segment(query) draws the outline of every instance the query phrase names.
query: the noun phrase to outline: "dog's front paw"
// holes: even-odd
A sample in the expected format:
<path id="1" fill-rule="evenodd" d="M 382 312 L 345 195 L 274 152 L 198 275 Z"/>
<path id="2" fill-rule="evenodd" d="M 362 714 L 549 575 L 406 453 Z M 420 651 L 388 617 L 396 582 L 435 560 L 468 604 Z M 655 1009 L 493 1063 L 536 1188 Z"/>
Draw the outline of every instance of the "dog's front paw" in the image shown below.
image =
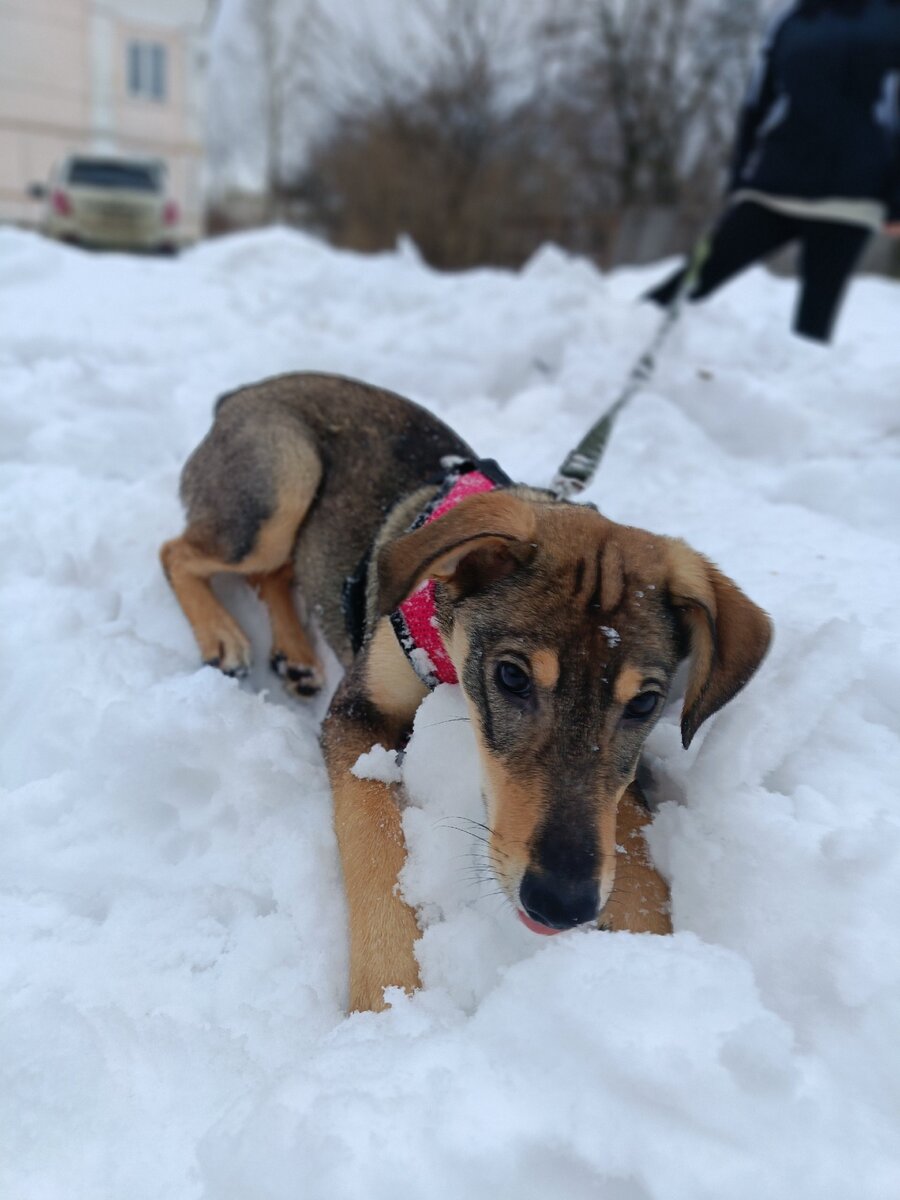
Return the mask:
<path id="1" fill-rule="evenodd" d="M 270 660 L 271 669 L 282 679 L 285 690 L 290 694 L 299 698 L 310 698 L 318 694 L 324 683 L 324 677 L 321 667 L 315 663 L 292 662 L 282 651 L 275 651 Z"/>
<path id="2" fill-rule="evenodd" d="M 389 1006 L 384 999 L 384 989 L 360 987 L 351 990 L 349 1007 L 348 1011 L 350 1014 L 358 1012 L 379 1012 L 386 1011 Z"/>
<path id="3" fill-rule="evenodd" d="M 413 951 L 413 942 L 402 929 L 396 929 L 397 937 L 391 944 L 383 947 L 383 954 L 366 955 L 366 961 L 358 961 L 357 956 L 351 954 L 349 989 L 349 1012 L 383 1011 L 391 1006 L 385 1000 L 385 989 L 393 987 L 399 988 L 410 996 L 421 987 L 418 964 Z M 418 934 L 414 913 L 404 904 L 398 904 L 395 915 L 400 917 L 405 926 L 411 925 Z"/>

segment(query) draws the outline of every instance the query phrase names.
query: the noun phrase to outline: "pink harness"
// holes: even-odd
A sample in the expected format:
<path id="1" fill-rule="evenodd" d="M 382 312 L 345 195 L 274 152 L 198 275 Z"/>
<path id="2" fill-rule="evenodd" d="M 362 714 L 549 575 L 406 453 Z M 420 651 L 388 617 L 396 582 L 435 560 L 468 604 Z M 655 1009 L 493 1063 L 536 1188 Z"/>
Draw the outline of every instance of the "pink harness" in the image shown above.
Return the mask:
<path id="1" fill-rule="evenodd" d="M 417 675 L 428 687 L 433 688 L 440 683 L 456 684 L 458 680 L 456 671 L 443 642 L 437 623 L 435 601 L 435 582 L 427 579 L 390 617 L 401 646 Z M 434 500 L 412 525 L 411 529 L 419 528 L 440 518 L 467 497 L 494 489 L 500 484 L 476 468 L 463 474 L 451 474 Z"/>

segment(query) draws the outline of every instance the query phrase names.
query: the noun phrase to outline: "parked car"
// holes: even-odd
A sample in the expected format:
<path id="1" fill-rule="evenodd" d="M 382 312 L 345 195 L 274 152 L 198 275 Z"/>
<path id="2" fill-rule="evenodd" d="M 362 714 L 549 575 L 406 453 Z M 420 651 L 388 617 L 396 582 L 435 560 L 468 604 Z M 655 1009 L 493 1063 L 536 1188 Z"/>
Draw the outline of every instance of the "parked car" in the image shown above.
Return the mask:
<path id="1" fill-rule="evenodd" d="M 162 161 L 78 154 L 67 158 L 53 174 L 49 186 L 35 185 L 30 190 L 32 195 L 46 200 L 41 229 L 49 236 L 72 243 L 96 247 L 163 252 L 176 252 L 180 241 L 180 215 L 177 203 L 165 195 L 166 168 Z"/>

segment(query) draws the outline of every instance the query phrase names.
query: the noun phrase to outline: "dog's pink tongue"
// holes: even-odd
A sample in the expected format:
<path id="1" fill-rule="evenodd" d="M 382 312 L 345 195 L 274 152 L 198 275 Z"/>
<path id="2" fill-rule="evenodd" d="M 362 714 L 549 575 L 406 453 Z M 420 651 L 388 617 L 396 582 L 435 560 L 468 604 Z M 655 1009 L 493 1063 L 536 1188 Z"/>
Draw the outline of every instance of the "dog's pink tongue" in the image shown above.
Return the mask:
<path id="1" fill-rule="evenodd" d="M 535 921 L 520 909 L 517 909 L 517 914 L 521 922 L 532 932 L 544 936 L 549 936 L 557 934 L 562 931 L 545 926 Z"/>

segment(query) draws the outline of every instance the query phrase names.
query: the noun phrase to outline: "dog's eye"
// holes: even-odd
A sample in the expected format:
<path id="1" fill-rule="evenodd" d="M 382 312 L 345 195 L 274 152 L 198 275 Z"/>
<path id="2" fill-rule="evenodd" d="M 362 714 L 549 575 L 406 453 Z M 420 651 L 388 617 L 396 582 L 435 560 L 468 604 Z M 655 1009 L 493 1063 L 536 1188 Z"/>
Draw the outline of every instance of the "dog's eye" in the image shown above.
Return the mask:
<path id="1" fill-rule="evenodd" d="M 648 691 L 635 696 L 624 708 L 624 718 L 632 720 L 644 720 L 650 717 L 656 709 L 660 699 L 659 693 Z"/>
<path id="2" fill-rule="evenodd" d="M 496 679 L 500 690 L 512 696 L 523 699 L 531 695 L 532 685 L 530 678 L 523 669 L 513 662 L 505 661 L 498 664 L 496 672 Z"/>

